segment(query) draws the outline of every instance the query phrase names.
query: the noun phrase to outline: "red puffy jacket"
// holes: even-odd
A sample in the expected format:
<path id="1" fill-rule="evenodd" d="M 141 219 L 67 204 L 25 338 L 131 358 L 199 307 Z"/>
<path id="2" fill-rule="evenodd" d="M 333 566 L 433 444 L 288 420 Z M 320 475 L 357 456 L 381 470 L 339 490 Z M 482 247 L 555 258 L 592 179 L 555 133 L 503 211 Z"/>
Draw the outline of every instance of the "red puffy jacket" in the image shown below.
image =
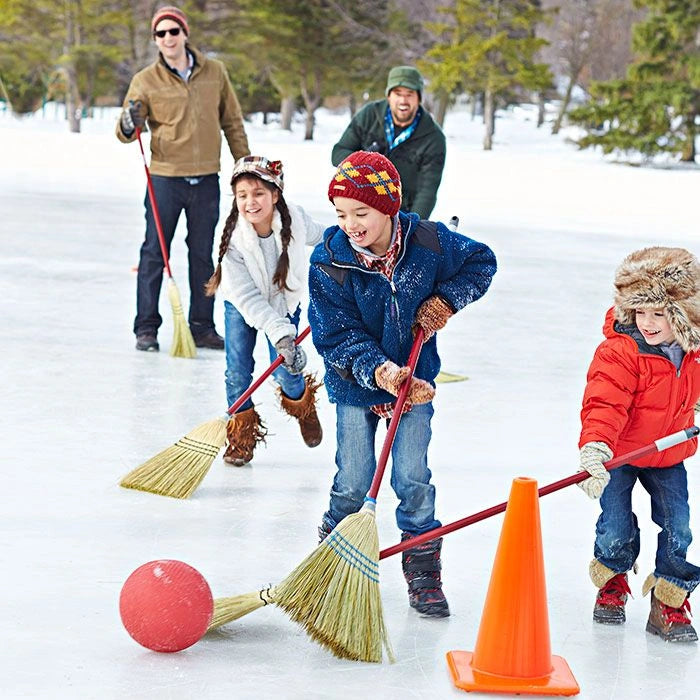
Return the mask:
<path id="1" fill-rule="evenodd" d="M 607 313 L 603 329 L 606 339 L 597 348 L 588 372 L 581 413 L 582 427 L 579 446 L 592 441 L 602 441 L 611 447 L 614 455 L 620 455 L 647 445 L 655 440 L 693 425 L 695 404 L 700 396 L 700 351 L 686 352 L 679 371 L 667 357 L 641 351 L 633 337 L 614 330 L 615 319 L 612 307 Z M 629 462 L 636 466 L 668 467 L 678 463 L 697 452 L 697 439 L 692 439 L 656 454 Z"/>

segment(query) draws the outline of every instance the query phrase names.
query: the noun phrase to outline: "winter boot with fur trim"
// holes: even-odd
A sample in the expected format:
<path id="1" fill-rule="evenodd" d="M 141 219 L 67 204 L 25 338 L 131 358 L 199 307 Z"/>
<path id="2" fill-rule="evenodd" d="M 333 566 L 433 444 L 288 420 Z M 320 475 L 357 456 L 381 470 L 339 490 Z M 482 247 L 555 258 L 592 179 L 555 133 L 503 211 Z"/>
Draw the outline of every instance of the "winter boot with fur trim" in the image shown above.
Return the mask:
<path id="1" fill-rule="evenodd" d="M 236 413 L 227 421 L 226 431 L 228 444 L 223 457 L 224 461 L 235 466 L 243 466 L 252 460 L 255 447 L 260 441 L 265 442 L 267 430 L 255 408 L 252 407 L 244 411 Z"/>
<path id="2" fill-rule="evenodd" d="M 590 562 L 589 573 L 592 581 L 598 589 L 593 614 L 594 621 L 603 624 L 622 624 L 626 621 L 625 606 L 628 596 L 632 594 L 628 584 L 627 573 L 616 573 L 595 559 Z"/>
<path id="3" fill-rule="evenodd" d="M 698 636 L 690 621 L 689 616 L 691 611 L 687 591 L 664 579 L 657 578 L 652 573 L 644 583 L 644 593 L 651 591 L 651 608 L 645 631 L 660 637 L 665 641 L 674 642 L 693 642 L 698 641 Z"/>
<path id="4" fill-rule="evenodd" d="M 279 389 L 279 395 L 281 407 L 287 414 L 298 421 L 302 437 L 306 445 L 310 447 L 317 447 L 322 442 L 322 430 L 316 410 L 316 392 L 322 384 L 315 381 L 314 375 L 306 375 L 304 379 L 306 384 L 304 392 L 300 398 L 296 399 L 289 398 Z"/>
<path id="5" fill-rule="evenodd" d="M 437 617 L 446 617 L 450 615 L 448 603 L 442 590 L 441 573 L 441 554 L 442 538 L 438 538 L 402 552 L 402 565 L 404 576 L 408 585 L 409 605 L 424 616 Z M 402 542 L 414 536 L 404 532 L 402 536 Z"/>

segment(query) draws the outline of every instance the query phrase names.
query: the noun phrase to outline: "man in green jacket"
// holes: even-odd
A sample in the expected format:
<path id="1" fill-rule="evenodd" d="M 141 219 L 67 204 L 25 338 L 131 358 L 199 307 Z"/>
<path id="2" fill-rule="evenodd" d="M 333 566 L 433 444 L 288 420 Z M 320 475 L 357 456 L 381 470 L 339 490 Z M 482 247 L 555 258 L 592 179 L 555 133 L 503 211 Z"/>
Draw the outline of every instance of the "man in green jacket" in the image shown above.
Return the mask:
<path id="1" fill-rule="evenodd" d="M 396 167 L 400 175 L 403 189 L 401 211 L 418 213 L 421 219 L 428 219 L 435 205 L 444 166 L 446 146 L 444 134 L 428 112 L 421 106 L 423 79 L 418 70 L 410 66 L 396 66 L 389 71 L 386 89 L 386 99 L 370 102 L 357 112 L 332 151 L 332 162 L 336 167 L 349 155 L 357 150 L 376 151 L 386 155 Z"/>
<path id="2" fill-rule="evenodd" d="M 189 28 L 185 14 L 176 7 L 168 6 L 156 10 L 151 23 L 152 36 L 159 51 L 158 59 L 133 77 L 124 101 L 124 107 L 115 132 L 120 141 L 127 143 L 136 139 L 136 129 L 150 128 L 151 171 L 154 193 L 168 252 L 182 209 L 186 213 L 190 296 L 189 325 L 197 347 L 224 349 L 224 339 L 216 332 L 213 317 L 214 299 L 205 295 L 204 286 L 213 273 L 212 252 L 215 230 L 219 217 L 219 177 L 222 130 L 235 160 L 250 153 L 239 104 L 223 64 L 202 54 L 187 43 Z M 164 265 L 150 200 L 147 193 L 145 200 L 146 216 L 146 234 L 140 253 L 137 283 L 137 311 L 134 323 L 137 350 L 158 351 L 157 333 L 162 321 L 158 308 Z"/>

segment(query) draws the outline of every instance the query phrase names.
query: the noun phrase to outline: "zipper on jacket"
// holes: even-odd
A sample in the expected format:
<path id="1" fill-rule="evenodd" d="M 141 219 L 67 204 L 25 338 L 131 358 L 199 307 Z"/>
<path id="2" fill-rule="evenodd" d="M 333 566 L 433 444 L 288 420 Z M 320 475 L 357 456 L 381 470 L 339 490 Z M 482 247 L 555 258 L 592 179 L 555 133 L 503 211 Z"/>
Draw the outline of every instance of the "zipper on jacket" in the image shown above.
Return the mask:
<path id="1" fill-rule="evenodd" d="M 407 235 L 410 230 L 410 222 L 409 224 L 409 230 L 406 232 L 401 251 L 392 272 L 392 279 L 387 278 L 384 274 L 378 271 L 368 269 L 358 264 L 346 264 L 340 263 L 333 259 L 332 252 L 330 251 L 329 242 L 326 243 L 326 248 L 330 254 L 330 263 L 334 266 L 344 269 L 357 270 L 367 274 L 377 274 L 387 279 L 391 289 L 390 312 L 390 319 L 396 323 L 399 334 L 399 341 L 402 342 L 402 338 L 400 322 L 400 312 L 397 297 L 397 288 L 393 281 L 393 277 L 406 252 L 407 246 Z"/>

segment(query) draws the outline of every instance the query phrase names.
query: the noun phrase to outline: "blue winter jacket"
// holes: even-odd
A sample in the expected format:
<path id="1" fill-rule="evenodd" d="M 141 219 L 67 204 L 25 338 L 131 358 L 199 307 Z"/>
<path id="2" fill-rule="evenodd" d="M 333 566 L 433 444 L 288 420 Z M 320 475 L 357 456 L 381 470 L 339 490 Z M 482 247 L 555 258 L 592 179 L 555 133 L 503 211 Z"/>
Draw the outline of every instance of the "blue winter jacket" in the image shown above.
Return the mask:
<path id="1" fill-rule="evenodd" d="M 324 360 L 326 369 L 325 384 L 331 402 L 360 406 L 366 406 L 393 401 L 396 397 L 377 387 L 374 378 L 375 369 L 389 359 L 401 367 L 406 364 L 413 338 L 411 329 L 419 305 L 432 295 L 439 295 L 457 311 L 479 298 L 486 292 L 496 271 L 495 255 L 488 246 L 448 229 L 444 224 L 419 220 L 417 214 L 399 212 L 404 239 L 391 283 L 382 273 L 367 269 L 357 261 L 346 235 L 338 225 L 326 229 L 323 241 L 316 246 L 312 254 L 309 275 L 310 303 L 308 312 L 314 345 Z M 432 383 L 441 368 L 434 335 L 422 348 L 415 375 Z"/>

